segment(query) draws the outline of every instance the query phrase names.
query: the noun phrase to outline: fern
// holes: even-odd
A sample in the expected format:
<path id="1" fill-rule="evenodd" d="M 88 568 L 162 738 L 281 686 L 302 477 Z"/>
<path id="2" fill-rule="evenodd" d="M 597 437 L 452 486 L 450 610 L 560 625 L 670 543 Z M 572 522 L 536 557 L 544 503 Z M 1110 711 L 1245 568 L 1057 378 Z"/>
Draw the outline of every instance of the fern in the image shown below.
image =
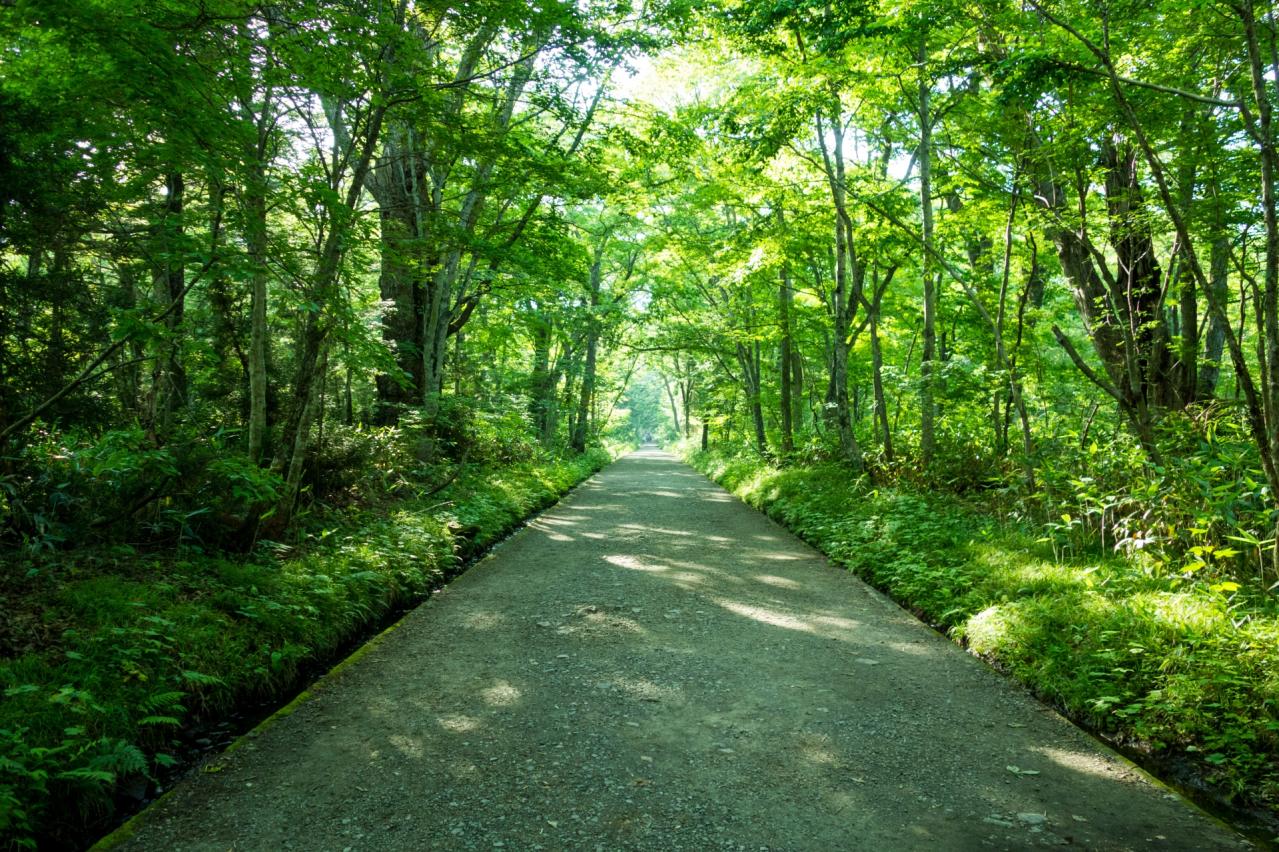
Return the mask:
<path id="1" fill-rule="evenodd" d="M 186 682 L 199 685 L 222 685 L 226 682 L 221 678 L 201 673 L 201 672 L 190 670 L 183 670 L 180 677 Z"/>
<path id="2" fill-rule="evenodd" d="M 148 775 L 148 765 L 145 755 L 137 746 L 118 739 L 112 739 L 104 737 L 97 741 L 96 745 L 104 749 L 89 761 L 87 768 L 91 770 L 110 773 L 112 782 L 117 776 L 137 774 Z"/>
<path id="3" fill-rule="evenodd" d="M 184 693 L 177 691 L 165 691 L 151 694 L 139 704 L 139 708 L 146 716 L 159 715 L 159 711 L 169 711 L 163 715 L 175 715 L 184 713 L 185 709 L 180 702 L 184 697 Z"/>
<path id="4" fill-rule="evenodd" d="M 176 727 L 181 725 L 181 720 L 175 716 L 156 715 L 149 715 L 140 719 L 137 724 L 140 726 L 153 726 L 164 725 Z"/>
<path id="5" fill-rule="evenodd" d="M 106 784 L 113 784 L 116 779 L 116 775 L 110 771 L 93 769 L 86 767 L 79 767 L 58 772 L 55 777 L 61 780 L 87 782 Z"/>

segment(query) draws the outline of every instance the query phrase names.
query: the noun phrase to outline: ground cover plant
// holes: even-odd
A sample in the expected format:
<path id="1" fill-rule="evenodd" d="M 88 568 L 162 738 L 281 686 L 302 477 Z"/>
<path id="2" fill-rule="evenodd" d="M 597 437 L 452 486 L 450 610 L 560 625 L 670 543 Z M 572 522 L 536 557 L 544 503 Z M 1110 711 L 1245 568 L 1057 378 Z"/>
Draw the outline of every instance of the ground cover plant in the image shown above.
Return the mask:
<path id="1" fill-rule="evenodd" d="M 127 558 L 90 552 L 55 561 L 32 561 L 28 578 L 5 589 L 7 603 L 32 617 L 26 651 L 0 661 L 0 795 L 6 840 L 23 843 L 38 835 L 49 845 L 82 843 L 86 825 L 108 825 L 119 785 L 138 785 L 177 759 L 169 752 L 185 748 L 176 736 L 180 727 L 287 694 L 307 665 L 324 660 L 399 609 L 419 601 L 458 568 L 464 556 L 480 552 L 532 512 L 547 505 L 609 460 L 607 452 L 597 449 L 568 460 L 550 457 L 496 467 L 474 466 L 437 494 L 330 517 L 290 553 L 263 549 L 243 557 L 163 553 Z"/>

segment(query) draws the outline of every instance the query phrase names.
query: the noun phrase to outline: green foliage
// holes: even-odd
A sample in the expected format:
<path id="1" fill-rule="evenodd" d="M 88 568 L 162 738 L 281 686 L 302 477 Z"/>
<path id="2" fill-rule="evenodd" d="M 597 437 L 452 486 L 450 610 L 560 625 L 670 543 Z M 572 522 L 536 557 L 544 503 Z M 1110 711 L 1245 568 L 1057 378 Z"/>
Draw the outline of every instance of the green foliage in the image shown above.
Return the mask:
<path id="1" fill-rule="evenodd" d="M 236 538 L 259 511 L 277 501 L 282 484 L 281 477 L 252 463 L 237 449 L 234 435 L 191 436 L 160 447 L 142 429 L 112 430 L 96 436 L 84 430 L 60 432 L 44 427 L 13 462 L 0 521 L 0 543 L 19 543 L 30 554 L 111 538 L 113 531 L 127 531 L 158 542 L 187 543 L 236 547 Z"/>
<path id="2" fill-rule="evenodd" d="M 177 556 L 134 557 L 121 563 L 105 554 L 84 553 L 73 563 L 44 563 L 24 604 L 52 623 L 69 625 L 53 643 L 0 662 L 0 839 L 29 846 L 34 836 L 75 844 L 84 825 L 110 811 L 115 783 L 126 777 L 148 777 L 172 760 L 167 756 L 175 727 L 225 712 L 238 703 L 279 697 L 305 673 L 401 608 L 416 602 L 456 569 L 460 560 L 480 552 L 532 512 L 547 505 L 611 458 L 600 449 L 578 457 L 534 459 L 502 465 L 473 465 L 443 491 L 428 498 L 411 497 L 374 508 L 310 517 L 307 536 L 296 546 L 263 543 L 250 557 L 233 559 L 205 556 L 189 550 Z"/>

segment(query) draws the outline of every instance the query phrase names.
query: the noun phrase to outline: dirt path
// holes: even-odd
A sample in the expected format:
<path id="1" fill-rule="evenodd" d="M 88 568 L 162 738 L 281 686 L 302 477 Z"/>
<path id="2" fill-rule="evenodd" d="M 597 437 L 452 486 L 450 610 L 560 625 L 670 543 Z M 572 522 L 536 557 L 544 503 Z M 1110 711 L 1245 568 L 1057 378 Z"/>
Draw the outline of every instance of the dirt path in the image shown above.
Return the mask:
<path id="1" fill-rule="evenodd" d="M 783 850 L 1018 849 L 1062 844 L 1101 849 L 1229 849 L 1245 844 L 1178 798 L 1147 782 L 1080 732 L 762 516 L 668 455 L 650 450 L 632 455 L 602 472 L 410 616 L 362 659 L 327 680 L 294 712 L 219 759 L 147 812 L 128 849 L 308 850 L 523 849 Z"/>

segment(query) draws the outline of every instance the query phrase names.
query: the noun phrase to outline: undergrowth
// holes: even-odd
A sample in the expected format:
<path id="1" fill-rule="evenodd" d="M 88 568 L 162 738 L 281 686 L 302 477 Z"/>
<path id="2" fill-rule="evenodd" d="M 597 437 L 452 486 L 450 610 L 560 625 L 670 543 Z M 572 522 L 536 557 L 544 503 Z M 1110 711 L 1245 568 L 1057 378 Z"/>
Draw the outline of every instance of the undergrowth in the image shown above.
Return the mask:
<path id="1" fill-rule="evenodd" d="M 1065 556 L 1033 531 L 1006 524 L 950 497 L 869 486 L 834 464 L 777 468 L 754 456 L 732 457 L 712 452 L 688 455 L 689 461 L 749 504 L 764 511 L 831 557 L 1012 675 L 1086 725 L 1123 744 L 1197 765 L 1200 777 L 1222 801 L 1279 814 L 1279 609 L 1265 593 L 1251 593 L 1234 583 L 1185 582 L 1185 576 L 1161 574 L 1139 560 L 1102 553 Z"/>
<path id="2" fill-rule="evenodd" d="M 609 460 L 605 450 L 592 450 L 576 458 L 474 466 L 442 492 L 342 514 L 331 529 L 318 522 L 307 541 L 293 549 L 265 544 L 244 558 L 217 557 L 189 550 L 147 555 L 122 552 L 80 552 L 30 564 L 20 590 L 8 590 L 39 616 L 48 641 L 0 664 L 0 847 L 66 846 L 82 842 L 86 831 L 110 818 L 117 785 L 148 776 L 175 759 L 168 754 L 178 728 L 197 718 L 217 717 L 236 706 L 281 695 L 296 683 L 302 665 L 325 658 L 396 609 L 421 598 L 465 557 L 486 548 L 532 512 L 547 505 Z"/>

